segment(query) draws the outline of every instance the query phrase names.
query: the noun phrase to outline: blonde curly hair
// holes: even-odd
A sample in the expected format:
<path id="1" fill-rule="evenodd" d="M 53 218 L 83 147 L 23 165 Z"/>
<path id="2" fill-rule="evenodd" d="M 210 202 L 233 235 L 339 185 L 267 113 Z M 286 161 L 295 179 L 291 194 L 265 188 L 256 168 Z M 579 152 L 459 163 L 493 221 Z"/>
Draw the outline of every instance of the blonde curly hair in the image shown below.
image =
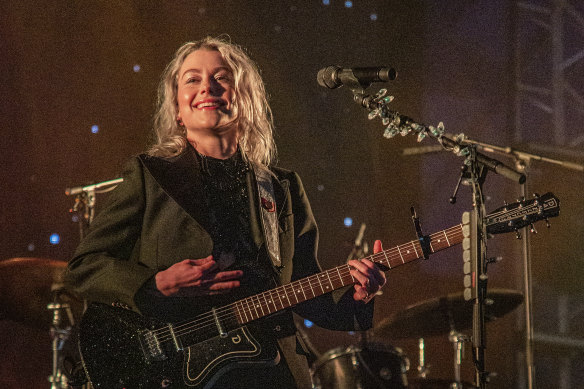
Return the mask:
<path id="1" fill-rule="evenodd" d="M 202 49 L 219 51 L 233 72 L 234 80 L 234 101 L 235 123 L 238 127 L 239 135 L 239 148 L 249 161 L 260 166 L 268 166 L 274 161 L 276 154 L 276 148 L 273 137 L 273 122 L 271 109 L 267 101 L 265 87 L 257 67 L 241 47 L 221 38 L 207 37 L 198 41 L 185 43 L 177 50 L 173 58 L 164 71 L 158 89 L 157 110 L 154 117 L 154 131 L 156 138 L 155 144 L 147 151 L 149 155 L 161 157 L 171 157 L 180 154 L 187 146 L 185 129 L 177 124 L 178 107 L 177 102 L 177 85 L 178 73 L 187 56 L 197 50 Z"/>

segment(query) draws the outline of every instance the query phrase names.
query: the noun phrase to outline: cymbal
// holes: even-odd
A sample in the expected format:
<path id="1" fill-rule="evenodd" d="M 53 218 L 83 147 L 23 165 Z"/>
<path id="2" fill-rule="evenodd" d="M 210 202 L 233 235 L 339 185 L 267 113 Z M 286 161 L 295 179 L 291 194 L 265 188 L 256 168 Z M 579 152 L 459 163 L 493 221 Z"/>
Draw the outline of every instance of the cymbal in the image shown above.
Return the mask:
<path id="1" fill-rule="evenodd" d="M 43 258 L 13 258 L 0 261 L 0 320 L 10 320 L 23 323 L 30 326 L 49 329 L 53 319 L 53 312 L 47 309 L 47 305 L 52 302 L 57 301 L 62 304 L 66 303 L 70 305 L 75 317 L 82 312 L 82 302 L 74 296 L 63 289 L 63 276 L 67 262 Z M 63 310 L 61 325 L 65 326 L 70 324 Z"/>
<path id="2" fill-rule="evenodd" d="M 385 319 L 373 329 L 375 335 L 392 338 L 416 338 L 447 334 L 452 330 L 458 331 L 468 329 L 472 327 L 473 306 L 475 302 L 465 301 L 462 293 L 454 293 L 445 296 L 431 299 L 412 305 L 401 311 Z M 523 302 L 523 294 L 514 290 L 502 289 L 492 289 L 487 292 L 487 300 L 493 303 L 486 306 L 485 315 L 485 321 L 488 322 L 501 317 L 512 311 Z"/>

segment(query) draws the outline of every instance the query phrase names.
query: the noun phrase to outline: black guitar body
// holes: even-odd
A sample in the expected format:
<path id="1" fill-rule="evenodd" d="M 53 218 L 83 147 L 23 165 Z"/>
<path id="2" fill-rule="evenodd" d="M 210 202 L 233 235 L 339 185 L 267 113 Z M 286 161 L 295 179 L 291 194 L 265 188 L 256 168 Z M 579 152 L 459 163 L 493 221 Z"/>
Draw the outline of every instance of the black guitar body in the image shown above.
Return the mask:
<path id="1" fill-rule="evenodd" d="M 215 328 L 216 337 L 197 339 L 193 334 L 181 337 L 179 325 L 173 330 L 166 324 L 151 318 L 145 317 L 131 311 L 102 304 L 91 304 L 80 322 L 79 346 L 85 371 L 94 388 L 120 389 L 188 388 L 202 389 L 212 386 L 214 381 L 227 371 L 238 366 L 252 364 L 276 364 L 279 360 L 279 352 L 274 342 L 258 342 L 257 339 L 265 339 L 254 327 L 244 326 L 227 332 L 225 336 L 219 336 L 219 332 Z"/>

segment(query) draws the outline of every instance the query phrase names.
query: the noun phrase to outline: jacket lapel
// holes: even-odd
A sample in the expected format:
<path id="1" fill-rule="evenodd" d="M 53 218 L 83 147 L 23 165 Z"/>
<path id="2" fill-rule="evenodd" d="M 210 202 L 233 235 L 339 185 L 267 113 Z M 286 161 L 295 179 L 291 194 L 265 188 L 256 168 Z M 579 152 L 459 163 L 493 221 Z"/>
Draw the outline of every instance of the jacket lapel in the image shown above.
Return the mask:
<path id="1" fill-rule="evenodd" d="M 143 155 L 139 157 L 152 176 L 164 191 L 180 206 L 203 227 L 206 231 L 210 231 L 210 226 L 200 168 L 196 158 L 194 149 L 190 144 L 182 153 L 175 157 L 166 159 Z"/>

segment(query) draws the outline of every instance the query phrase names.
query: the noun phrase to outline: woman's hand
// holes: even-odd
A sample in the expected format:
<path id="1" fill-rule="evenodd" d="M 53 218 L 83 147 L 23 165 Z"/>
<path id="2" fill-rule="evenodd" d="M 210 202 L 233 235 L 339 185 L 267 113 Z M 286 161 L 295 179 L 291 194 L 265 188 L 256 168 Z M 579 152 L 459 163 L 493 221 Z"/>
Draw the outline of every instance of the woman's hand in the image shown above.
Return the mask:
<path id="1" fill-rule="evenodd" d="M 155 279 L 157 288 L 164 296 L 199 296 L 223 293 L 227 293 L 232 289 L 240 286 L 240 281 L 238 280 L 243 274 L 242 270 L 226 271 L 222 272 L 218 271 L 218 266 L 211 255 L 201 259 L 186 259 L 173 265 L 167 269 L 156 274 Z"/>
<path id="2" fill-rule="evenodd" d="M 359 301 L 369 302 L 375 295 L 386 283 L 386 277 L 383 271 L 372 262 L 366 259 L 360 260 L 351 260 L 347 262 L 352 268 L 350 272 L 357 282 L 354 287 L 355 291 L 353 295 L 354 300 Z M 376 240 L 374 244 L 374 254 L 382 251 L 382 245 L 380 240 Z"/>

